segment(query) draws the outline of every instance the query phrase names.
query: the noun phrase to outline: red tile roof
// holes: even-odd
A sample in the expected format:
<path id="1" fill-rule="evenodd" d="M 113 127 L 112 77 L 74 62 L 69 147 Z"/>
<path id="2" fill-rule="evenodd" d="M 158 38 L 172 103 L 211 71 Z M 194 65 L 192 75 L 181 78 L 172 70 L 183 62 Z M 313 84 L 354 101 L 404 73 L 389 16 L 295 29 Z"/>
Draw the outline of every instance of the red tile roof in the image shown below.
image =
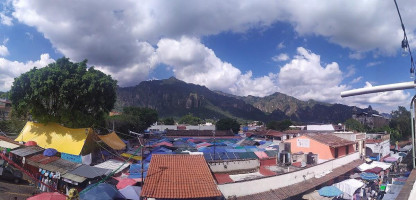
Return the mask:
<path id="1" fill-rule="evenodd" d="M 229 174 L 221 174 L 217 173 L 215 174 L 214 175 L 216 180 L 218 184 L 221 184 L 235 182 L 230 178 Z"/>
<path id="2" fill-rule="evenodd" d="M 260 174 L 264 175 L 265 176 L 272 176 L 278 174 L 268 169 L 263 166 L 262 165 L 259 169 Z"/>
<path id="3" fill-rule="evenodd" d="M 355 143 L 354 141 L 350 141 L 337 136 L 332 134 L 325 134 L 316 133 L 312 134 L 305 134 L 305 136 L 331 147 L 337 147 L 344 146 L 352 144 L 356 144 Z"/>
<path id="4" fill-rule="evenodd" d="M 218 197 L 222 196 L 221 192 L 218 189 L 213 178 L 210 170 L 203 156 L 201 155 L 184 155 L 180 154 L 174 155 L 154 154 L 152 156 L 146 179 L 141 194 L 142 197 L 157 198 L 203 198 Z"/>

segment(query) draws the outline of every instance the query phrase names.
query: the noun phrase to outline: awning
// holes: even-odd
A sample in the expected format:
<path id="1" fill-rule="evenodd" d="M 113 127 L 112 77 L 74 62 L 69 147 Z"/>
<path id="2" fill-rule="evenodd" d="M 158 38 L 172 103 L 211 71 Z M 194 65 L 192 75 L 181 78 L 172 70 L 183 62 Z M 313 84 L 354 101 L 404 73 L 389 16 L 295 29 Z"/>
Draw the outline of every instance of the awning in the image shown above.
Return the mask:
<path id="1" fill-rule="evenodd" d="M 0 147 L 4 148 L 15 149 L 21 146 L 5 141 L 1 140 L 0 141 Z"/>
<path id="2" fill-rule="evenodd" d="M 133 155 L 131 154 L 125 153 L 121 153 L 123 154 L 119 154 L 124 157 L 129 158 Z M 140 156 L 133 156 L 132 159 L 137 160 L 142 160 L 142 157 Z"/>
<path id="3" fill-rule="evenodd" d="M 360 188 L 364 186 L 364 183 L 358 180 L 354 179 L 348 179 L 341 182 L 332 185 L 334 186 L 341 190 L 344 193 L 348 194 L 350 198 L 351 197 L 352 197 L 355 192 L 358 188 Z"/>
<path id="4" fill-rule="evenodd" d="M 111 172 L 111 170 L 95 167 L 87 165 L 82 165 L 77 168 L 71 171 L 70 174 L 74 174 L 75 175 L 84 177 L 89 178 L 93 178 L 105 175 Z"/>
<path id="5" fill-rule="evenodd" d="M 124 170 L 126 168 L 130 166 L 130 163 L 125 163 L 122 161 L 114 160 L 113 158 L 102 163 L 95 165 L 94 167 L 102 168 L 107 169 L 109 169 L 113 171 L 117 169 L 119 169 L 114 173 L 117 173 Z M 120 169 L 117 168 L 121 167 L 120 168 Z"/>
<path id="6" fill-rule="evenodd" d="M 32 146 L 30 147 L 26 147 L 18 149 L 11 151 L 11 153 L 18 156 L 23 157 L 29 156 L 43 151 L 45 149 L 36 146 Z"/>
<path id="7" fill-rule="evenodd" d="M 52 162 L 44 165 L 40 164 L 39 167 L 46 170 L 54 172 L 58 172 L 62 174 L 66 173 L 75 169 L 80 166 L 82 165 L 78 163 L 74 163 L 63 159 L 59 159 L 57 160 Z"/>
<path id="8" fill-rule="evenodd" d="M 67 174 L 61 175 L 62 179 L 63 177 L 65 182 L 65 179 L 79 183 L 80 183 L 84 182 L 87 178 L 80 176 L 75 175 L 70 173 L 65 173 Z"/>
<path id="9" fill-rule="evenodd" d="M 105 135 L 98 135 L 99 138 L 106 144 L 110 147 L 115 150 L 124 150 L 126 148 L 126 144 L 119 138 L 115 132 L 112 132 L 112 133 Z"/>
<path id="10" fill-rule="evenodd" d="M 392 164 L 382 162 L 374 161 L 369 164 L 365 163 L 364 163 L 361 165 L 357 167 L 360 171 L 363 171 L 377 167 L 379 167 L 383 169 L 384 170 L 388 169 L 391 165 Z"/>

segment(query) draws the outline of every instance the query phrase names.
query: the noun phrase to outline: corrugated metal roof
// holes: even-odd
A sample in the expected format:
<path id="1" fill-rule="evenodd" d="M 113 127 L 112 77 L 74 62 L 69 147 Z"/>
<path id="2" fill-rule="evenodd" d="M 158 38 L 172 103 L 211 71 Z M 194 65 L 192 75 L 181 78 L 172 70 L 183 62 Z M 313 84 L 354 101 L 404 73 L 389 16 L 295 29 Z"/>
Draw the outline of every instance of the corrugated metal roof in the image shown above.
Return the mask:
<path id="1" fill-rule="evenodd" d="M 87 165 L 82 165 L 77 168 L 71 171 L 70 174 L 74 174 L 75 175 L 84 177 L 89 178 L 93 178 L 105 175 L 111 172 L 111 170 L 107 169 L 100 168 Z"/>
<path id="2" fill-rule="evenodd" d="M 11 153 L 17 155 L 21 157 L 24 157 L 32 155 L 40 152 L 44 150 L 45 149 L 35 146 L 29 146 L 31 147 L 26 147 L 18 149 L 11 151 Z"/>
<path id="3" fill-rule="evenodd" d="M 67 173 L 60 176 L 63 178 L 68 179 L 70 180 L 73 181 L 80 183 L 84 182 L 87 178 L 80 176 L 69 173 Z"/>
<path id="4" fill-rule="evenodd" d="M 0 147 L 4 148 L 15 149 L 21 146 L 5 141 L 1 140 L 0 141 Z"/>
<path id="5" fill-rule="evenodd" d="M 130 166 L 130 163 L 125 163 L 122 161 L 114 160 L 113 158 L 102 163 L 96 165 L 93 167 L 100 167 L 98 168 L 108 169 L 113 170 L 111 171 L 118 169 L 122 164 L 122 167 L 114 173 L 117 173 L 124 170 L 126 168 Z"/>

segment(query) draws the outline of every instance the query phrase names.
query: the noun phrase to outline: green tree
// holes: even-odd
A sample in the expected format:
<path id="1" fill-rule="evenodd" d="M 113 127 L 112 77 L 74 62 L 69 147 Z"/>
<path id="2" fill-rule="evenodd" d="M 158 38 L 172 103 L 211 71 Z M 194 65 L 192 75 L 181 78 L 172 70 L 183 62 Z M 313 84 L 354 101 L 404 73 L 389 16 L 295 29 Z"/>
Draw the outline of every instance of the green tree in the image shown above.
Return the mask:
<path id="1" fill-rule="evenodd" d="M 174 125 L 175 123 L 174 119 L 172 118 L 166 118 L 163 120 L 163 124 L 166 125 Z"/>
<path id="2" fill-rule="evenodd" d="M 114 122 L 114 129 L 118 132 L 126 133 L 127 134 L 131 131 L 141 133 L 149 127 L 158 120 L 158 113 L 154 110 L 149 108 L 131 107 L 123 107 L 123 113 L 120 115 L 109 117 L 107 121 L 107 128 L 111 129 Z"/>
<path id="3" fill-rule="evenodd" d="M 398 110 L 392 111 L 391 115 L 392 117 L 389 126 L 391 126 L 389 127 L 398 131 L 402 137 L 402 139 L 409 139 L 407 138 L 411 137 L 411 126 L 410 122 L 411 114 L 405 107 L 399 105 Z"/>
<path id="4" fill-rule="evenodd" d="M 351 131 L 356 131 L 361 132 L 365 131 L 365 127 L 358 121 L 354 119 L 351 118 L 345 121 L 346 130 L 347 129 Z"/>
<path id="5" fill-rule="evenodd" d="M 266 127 L 269 129 L 281 131 L 287 130 L 291 125 L 293 125 L 292 121 L 287 119 L 286 120 L 278 121 L 271 121 L 266 124 Z"/>
<path id="6" fill-rule="evenodd" d="M 231 129 L 234 133 L 238 133 L 238 132 L 240 129 L 240 124 L 234 119 L 228 118 L 224 118 L 217 121 L 216 125 L 216 129 L 219 130 L 229 130 Z"/>
<path id="7" fill-rule="evenodd" d="M 61 58 L 43 68 L 34 68 L 15 79 L 10 92 L 10 97 L 13 104 L 13 113 L 20 117 L 28 114 L 32 116 L 34 120 L 44 123 L 51 122 L 56 122 L 66 126 L 75 128 L 91 126 L 95 124 L 103 124 L 106 115 L 113 109 L 116 99 L 116 92 L 117 82 L 107 75 L 93 67 L 87 68 L 87 60 L 77 63 L 70 62 L 68 58 Z"/>
<path id="8" fill-rule="evenodd" d="M 179 123 L 179 124 L 183 124 L 196 125 L 200 124 L 204 121 L 197 117 L 196 117 L 191 114 L 187 114 L 189 115 L 186 115 L 180 118 Z"/>

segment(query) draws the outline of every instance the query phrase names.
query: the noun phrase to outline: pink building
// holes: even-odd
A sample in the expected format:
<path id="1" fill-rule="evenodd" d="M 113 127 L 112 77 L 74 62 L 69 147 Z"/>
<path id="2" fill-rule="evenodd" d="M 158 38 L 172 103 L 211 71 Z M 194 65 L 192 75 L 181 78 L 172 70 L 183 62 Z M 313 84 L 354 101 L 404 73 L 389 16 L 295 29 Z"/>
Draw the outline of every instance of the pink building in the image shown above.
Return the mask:
<path id="1" fill-rule="evenodd" d="M 285 143 L 290 143 L 291 149 L 291 153 L 295 153 L 300 152 L 307 153 L 311 152 L 314 154 L 318 154 L 318 159 L 320 162 L 344 156 L 355 152 L 354 146 L 355 142 L 344 139 L 333 134 L 321 134 L 318 133 L 314 134 L 305 134 L 301 136 L 287 140 L 286 139 Z"/>

